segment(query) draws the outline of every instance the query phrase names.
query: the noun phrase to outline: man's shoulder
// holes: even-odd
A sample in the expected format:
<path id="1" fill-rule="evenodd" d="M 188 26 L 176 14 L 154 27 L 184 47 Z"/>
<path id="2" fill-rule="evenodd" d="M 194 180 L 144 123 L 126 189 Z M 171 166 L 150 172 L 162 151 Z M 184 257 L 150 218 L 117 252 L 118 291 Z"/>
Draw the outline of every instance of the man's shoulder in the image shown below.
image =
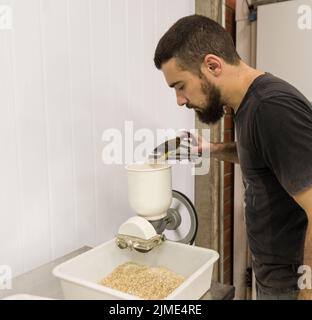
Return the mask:
<path id="1" fill-rule="evenodd" d="M 266 119 L 271 123 L 276 123 L 288 117 L 302 117 L 312 119 L 312 105 L 304 95 L 292 85 L 284 80 L 277 77 L 271 74 L 267 73 L 264 75 L 259 77 L 255 82 L 235 116 L 235 122 L 237 126 L 241 125 L 245 127 L 247 125 L 252 127 L 255 122 L 260 118 Z"/>
<path id="2" fill-rule="evenodd" d="M 305 96 L 294 86 L 288 82 L 284 80 L 269 73 L 266 73 L 264 77 L 262 77 L 257 85 L 254 90 L 254 94 L 257 98 L 259 102 L 259 107 L 267 105 L 280 105 L 285 106 L 295 104 L 303 104 L 311 109 L 311 104 Z"/>

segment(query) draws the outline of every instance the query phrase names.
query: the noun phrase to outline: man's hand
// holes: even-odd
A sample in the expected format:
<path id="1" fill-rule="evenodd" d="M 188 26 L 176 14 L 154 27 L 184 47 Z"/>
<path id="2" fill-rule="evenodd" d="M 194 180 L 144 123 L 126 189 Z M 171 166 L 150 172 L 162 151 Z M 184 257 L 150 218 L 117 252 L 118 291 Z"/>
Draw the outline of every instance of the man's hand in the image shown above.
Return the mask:
<path id="1" fill-rule="evenodd" d="M 204 157 L 210 157 L 210 152 L 213 152 L 214 148 L 214 144 L 211 143 L 207 141 L 200 135 L 193 135 L 194 139 L 196 140 L 196 144 L 191 147 L 191 153 L 199 154 L 203 156 Z"/>
<path id="2" fill-rule="evenodd" d="M 179 135 L 182 139 L 186 139 L 189 138 L 190 140 L 191 149 L 191 154 L 194 154 L 205 157 L 213 157 L 214 153 L 218 150 L 218 145 L 220 144 L 212 143 L 211 143 L 203 138 L 201 135 L 195 134 L 190 134 L 192 133 L 186 131 L 182 131 Z"/>
<path id="3" fill-rule="evenodd" d="M 306 190 L 294 196 L 295 201 L 304 209 L 307 215 L 308 221 L 308 225 L 306 233 L 305 243 L 304 256 L 304 264 L 308 266 L 312 269 L 312 187 L 311 187 Z M 299 294 L 298 299 L 303 300 L 312 300 L 312 289 L 303 289 L 305 290 L 301 290 Z"/>
<path id="4" fill-rule="evenodd" d="M 214 158 L 221 161 L 227 161 L 233 163 L 239 163 L 237 151 L 236 142 L 226 143 L 212 143 L 206 140 L 200 135 L 195 134 L 191 134 L 186 131 L 181 131 L 179 135 L 182 139 L 190 139 L 190 153 L 196 155 L 204 157 L 209 157 Z"/>

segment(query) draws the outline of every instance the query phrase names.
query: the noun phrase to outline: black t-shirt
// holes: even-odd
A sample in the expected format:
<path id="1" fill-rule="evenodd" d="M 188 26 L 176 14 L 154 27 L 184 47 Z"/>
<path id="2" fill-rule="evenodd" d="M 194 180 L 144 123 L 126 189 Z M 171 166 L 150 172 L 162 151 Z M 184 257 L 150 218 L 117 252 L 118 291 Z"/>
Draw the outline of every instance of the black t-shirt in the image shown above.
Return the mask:
<path id="1" fill-rule="evenodd" d="M 288 83 L 268 73 L 267 73 L 256 78 L 249 88 L 235 115 L 235 124 L 237 136 L 237 145 L 245 190 L 245 214 L 248 240 L 253 258 L 253 266 L 258 284 L 263 290 L 269 293 L 277 293 L 297 289 L 298 267 L 303 264 L 305 235 L 307 224 L 307 217 L 305 212 L 291 197 L 312 185 L 312 107 L 310 102 L 296 89 Z"/>

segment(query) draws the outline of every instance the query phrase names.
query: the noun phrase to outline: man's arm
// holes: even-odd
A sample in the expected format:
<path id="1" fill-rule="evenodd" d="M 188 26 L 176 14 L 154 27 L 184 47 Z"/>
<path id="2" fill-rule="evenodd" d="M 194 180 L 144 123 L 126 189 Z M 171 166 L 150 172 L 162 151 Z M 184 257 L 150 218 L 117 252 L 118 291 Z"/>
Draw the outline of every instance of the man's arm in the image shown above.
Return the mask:
<path id="1" fill-rule="evenodd" d="M 192 146 L 192 153 L 197 154 L 202 154 L 203 157 L 207 157 L 209 156 L 218 160 L 222 161 L 226 161 L 239 164 L 239 160 L 237 151 L 237 147 L 236 142 L 226 143 L 212 143 L 207 140 L 206 140 L 200 135 L 192 135 L 193 137 L 196 141 L 196 146 Z"/>
<path id="2" fill-rule="evenodd" d="M 312 187 L 309 188 L 309 189 L 294 196 L 295 201 L 304 209 L 307 215 L 308 221 L 308 225 L 306 233 L 304 253 L 304 265 L 309 266 L 312 270 Z M 312 300 L 312 289 L 306 289 L 301 291 L 299 295 L 299 299 Z"/>
<path id="3" fill-rule="evenodd" d="M 237 151 L 237 147 L 236 142 L 232 142 L 230 143 L 211 143 L 210 149 L 210 153 L 211 157 L 215 158 L 222 161 L 226 161 L 239 164 L 239 160 Z"/>

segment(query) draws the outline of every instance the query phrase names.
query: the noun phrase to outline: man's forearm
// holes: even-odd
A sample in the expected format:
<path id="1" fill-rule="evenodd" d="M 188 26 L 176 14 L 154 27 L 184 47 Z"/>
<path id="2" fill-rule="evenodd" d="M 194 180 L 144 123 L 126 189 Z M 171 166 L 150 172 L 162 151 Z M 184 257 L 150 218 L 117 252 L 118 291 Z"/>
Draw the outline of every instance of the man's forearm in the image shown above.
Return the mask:
<path id="1" fill-rule="evenodd" d="M 236 142 L 233 142 L 229 143 L 211 143 L 211 147 L 210 156 L 217 159 L 222 161 L 226 161 L 234 163 L 239 163 Z"/>

